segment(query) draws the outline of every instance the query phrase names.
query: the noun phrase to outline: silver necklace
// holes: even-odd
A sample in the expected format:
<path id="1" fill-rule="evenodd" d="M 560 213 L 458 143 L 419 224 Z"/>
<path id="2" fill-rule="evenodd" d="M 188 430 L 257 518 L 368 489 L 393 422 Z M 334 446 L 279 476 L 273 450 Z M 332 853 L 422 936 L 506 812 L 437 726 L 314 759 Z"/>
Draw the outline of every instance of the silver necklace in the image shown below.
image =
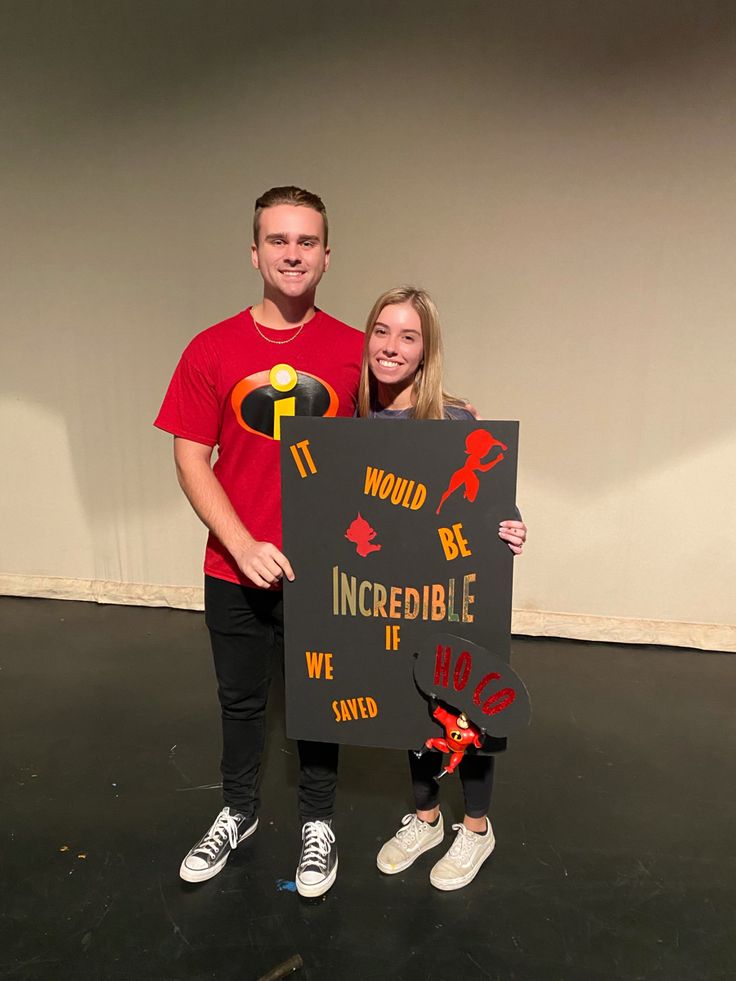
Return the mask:
<path id="1" fill-rule="evenodd" d="M 304 323 L 301 324 L 294 335 L 284 340 L 276 340 L 269 337 L 265 334 L 263 332 L 254 318 L 252 318 L 256 330 L 260 337 L 269 343 L 280 345 L 288 344 L 289 343 L 297 338 L 305 325 Z"/>

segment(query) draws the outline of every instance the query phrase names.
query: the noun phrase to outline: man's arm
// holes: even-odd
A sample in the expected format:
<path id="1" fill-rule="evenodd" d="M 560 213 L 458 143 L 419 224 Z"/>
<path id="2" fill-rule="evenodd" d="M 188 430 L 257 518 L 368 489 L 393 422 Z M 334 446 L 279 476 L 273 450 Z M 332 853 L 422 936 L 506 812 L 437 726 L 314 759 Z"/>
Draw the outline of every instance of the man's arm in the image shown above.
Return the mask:
<path id="1" fill-rule="evenodd" d="M 267 588 L 283 576 L 292 581 L 295 577 L 288 560 L 276 546 L 269 542 L 256 541 L 241 521 L 211 467 L 212 447 L 179 437 L 174 437 L 174 456 L 179 484 L 199 518 L 222 543 L 235 560 L 243 574 L 258 587 Z"/>

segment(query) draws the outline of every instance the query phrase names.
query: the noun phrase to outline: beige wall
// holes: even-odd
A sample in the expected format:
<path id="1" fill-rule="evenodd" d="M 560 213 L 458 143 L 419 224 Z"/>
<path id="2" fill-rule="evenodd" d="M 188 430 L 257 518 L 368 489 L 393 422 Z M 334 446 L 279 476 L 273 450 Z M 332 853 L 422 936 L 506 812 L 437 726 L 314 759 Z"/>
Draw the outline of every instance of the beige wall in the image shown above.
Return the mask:
<path id="1" fill-rule="evenodd" d="M 306 4 L 284 7 L 231 2 L 69 3 L 17 6 L 4 25 L 3 265 L 10 273 L 2 304 L 0 590 L 137 598 L 133 583 L 151 584 L 150 601 L 197 602 L 198 594 L 157 587 L 199 587 L 203 533 L 175 485 L 168 439 L 149 426 L 176 360 L 190 335 L 257 299 L 259 281 L 248 265 L 250 211 L 256 194 L 274 183 L 301 182 L 326 198 L 333 228 L 333 266 L 320 291 L 323 307 L 358 324 L 378 292 L 400 281 L 417 281 L 435 292 L 446 328 L 450 388 L 471 398 L 485 416 L 521 419 L 520 505 L 531 528 L 528 552 L 516 566 L 517 629 L 735 648 L 736 550 L 734 380 L 736 10 L 715 2 L 503 3 Z"/>

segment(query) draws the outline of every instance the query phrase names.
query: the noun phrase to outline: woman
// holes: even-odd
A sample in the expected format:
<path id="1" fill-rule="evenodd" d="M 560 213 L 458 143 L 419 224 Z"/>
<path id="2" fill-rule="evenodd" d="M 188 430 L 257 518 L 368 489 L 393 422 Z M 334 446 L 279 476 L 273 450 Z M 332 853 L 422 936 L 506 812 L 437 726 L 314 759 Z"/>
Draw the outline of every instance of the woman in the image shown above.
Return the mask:
<path id="1" fill-rule="evenodd" d="M 442 345 L 438 312 L 430 296 L 423 290 L 407 286 L 390 290 L 380 296 L 372 308 L 367 321 L 358 406 L 359 416 L 374 418 L 451 419 L 471 420 L 475 418 L 464 402 L 447 394 L 442 385 Z M 446 855 L 430 871 L 430 882 L 441 890 L 459 889 L 471 882 L 493 849 L 495 840 L 488 816 L 493 782 L 494 756 L 466 754 L 458 767 L 465 800 L 465 813 L 462 824 L 452 825 L 458 834 Z M 404 817 L 396 834 L 381 847 L 376 863 L 383 873 L 394 874 L 405 870 L 424 852 L 441 843 L 444 836 L 443 821 L 439 806 L 439 786 L 437 779 L 443 764 L 442 753 L 430 752 L 418 757 L 410 751 L 409 760 L 416 811 Z M 516 555 L 522 552 L 527 532 L 525 524 L 519 518 L 500 522 L 498 535 Z"/>

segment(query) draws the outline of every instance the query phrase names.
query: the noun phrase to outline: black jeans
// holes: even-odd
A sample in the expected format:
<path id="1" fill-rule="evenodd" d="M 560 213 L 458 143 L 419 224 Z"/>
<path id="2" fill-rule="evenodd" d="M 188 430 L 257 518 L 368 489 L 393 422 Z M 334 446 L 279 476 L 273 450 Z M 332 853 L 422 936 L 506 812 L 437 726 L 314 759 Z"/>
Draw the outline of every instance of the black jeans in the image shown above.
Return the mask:
<path id="1" fill-rule="evenodd" d="M 265 711 L 274 659 L 283 667 L 283 601 L 281 592 L 247 588 L 227 581 L 205 576 L 205 617 L 211 640 L 222 718 L 223 748 L 221 765 L 224 803 L 250 816 L 254 815 L 259 807 L 258 784 L 265 737 Z M 337 783 L 338 745 L 298 740 L 300 767 L 298 790 L 299 815 L 302 822 L 332 817 Z"/>
<path id="2" fill-rule="evenodd" d="M 489 811 L 492 793 L 495 759 L 493 755 L 479 755 L 466 753 L 457 768 L 460 776 L 465 802 L 465 812 L 469 817 L 478 818 L 485 816 Z M 418 758 L 413 751 L 409 751 L 409 759 L 416 810 L 432 810 L 439 802 L 439 784 L 434 778 L 441 772 L 443 765 L 443 755 L 436 751 L 428 751 Z"/>

